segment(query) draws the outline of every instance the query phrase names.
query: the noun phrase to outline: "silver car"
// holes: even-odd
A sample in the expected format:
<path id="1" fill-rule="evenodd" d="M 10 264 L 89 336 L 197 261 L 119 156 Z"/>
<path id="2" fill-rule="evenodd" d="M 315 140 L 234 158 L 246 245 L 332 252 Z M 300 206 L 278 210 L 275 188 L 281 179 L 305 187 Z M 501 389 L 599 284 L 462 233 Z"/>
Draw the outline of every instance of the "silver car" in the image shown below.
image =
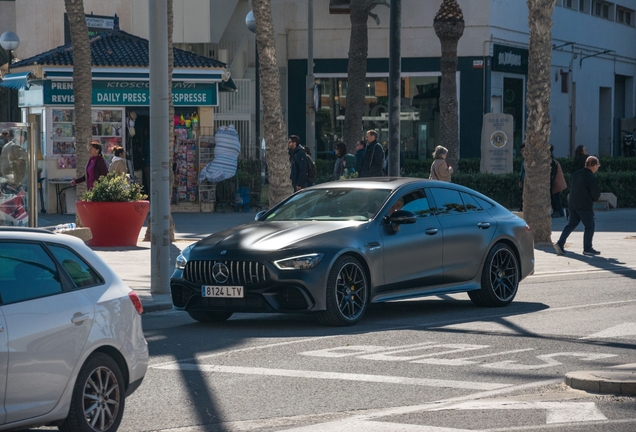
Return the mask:
<path id="1" fill-rule="evenodd" d="M 78 238 L 37 229 L 0 227 L 0 430 L 17 429 L 52 424 L 64 431 L 117 431 L 122 418 L 126 399 L 142 382 L 148 366 L 148 348 L 142 329 L 141 314 L 143 310 L 139 296 L 123 283 L 111 269 Z"/>
<path id="2" fill-rule="evenodd" d="M 410 178 L 391 178 L 381 177 L 324 183 L 296 193 L 266 212 L 260 213 L 253 223 L 218 232 L 184 249 L 178 258 L 171 282 L 173 308 L 185 311 L 198 322 L 226 321 L 234 312 L 316 313 L 323 323 L 329 325 L 352 325 L 362 317 L 369 303 L 377 303 L 407 298 L 465 292 L 477 306 L 507 306 L 514 299 L 520 282 L 534 271 L 533 235 L 526 222 L 479 192 L 451 183 Z"/>

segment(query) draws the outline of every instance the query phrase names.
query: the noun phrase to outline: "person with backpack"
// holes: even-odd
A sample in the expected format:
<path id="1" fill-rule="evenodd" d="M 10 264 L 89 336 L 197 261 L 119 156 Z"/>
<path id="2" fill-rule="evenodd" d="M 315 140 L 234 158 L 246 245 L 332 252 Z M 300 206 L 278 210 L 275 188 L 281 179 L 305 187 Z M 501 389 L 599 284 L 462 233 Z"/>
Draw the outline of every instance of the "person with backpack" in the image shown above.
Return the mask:
<path id="1" fill-rule="evenodd" d="M 299 137 L 295 135 L 290 135 L 288 142 L 288 146 L 290 158 L 291 171 L 290 176 L 294 193 L 295 192 L 307 187 L 307 157 L 304 148 L 300 143 Z"/>
<path id="2" fill-rule="evenodd" d="M 311 157 L 311 152 L 308 147 L 304 147 L 306 155 L 307 163 L 307 187 L 315 185 L 316 180 L 317 176 L 317 168 L 315 162 Z"/>

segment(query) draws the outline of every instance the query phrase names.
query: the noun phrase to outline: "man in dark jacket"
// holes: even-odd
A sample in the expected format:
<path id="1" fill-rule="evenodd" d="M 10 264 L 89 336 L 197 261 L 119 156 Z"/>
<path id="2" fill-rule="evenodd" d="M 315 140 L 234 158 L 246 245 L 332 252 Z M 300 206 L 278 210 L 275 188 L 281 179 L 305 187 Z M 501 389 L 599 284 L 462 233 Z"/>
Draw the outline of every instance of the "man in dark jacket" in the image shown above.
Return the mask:
<path id="1" fill-rule="evenodd" d="M 299 137 L 295 135 L 291 135 L 288 141 L 288 145 L 290 157 L 291 172 L 290 177 L 292 183 L 293 191 L 295 192 L 304 188 L 307 187 L 307 164 L 306 153 L 303 146 L 300 143 Z"/>
<path id="2" fill-rule="evenodd" d="M 572 174 L 571 181 L 569 199 L 569 222 L 565 227 L 557 243 L 553 244 L 558 255 L 565 255 L 564 246 L 568 237 L 574 229 L 578 226 L 579 222 L 583 222 L 584 228 L 584 255 L 599 255 L 600 252 L 592 248 L 592 243 L 595 227 L 593 207 L 594 201 L 598 200 L 600 196 L 600 191 L 596 177 L 594 175 L 600 167 L 599 160 L 593 156 L 589 156 L 586 160 L 584 168 L 576 171 Z"/>
<path id="3" fill-rule="evenodd" d="M 377 142 L 377 132 L 374 130 L 368 130 L 365 137 L 367 143 L 366 153 L 359 173 L 359 177 L 382 177 L 384 174 L 383 170 L 384 162 L 384 151 L 382 145 Z"/>

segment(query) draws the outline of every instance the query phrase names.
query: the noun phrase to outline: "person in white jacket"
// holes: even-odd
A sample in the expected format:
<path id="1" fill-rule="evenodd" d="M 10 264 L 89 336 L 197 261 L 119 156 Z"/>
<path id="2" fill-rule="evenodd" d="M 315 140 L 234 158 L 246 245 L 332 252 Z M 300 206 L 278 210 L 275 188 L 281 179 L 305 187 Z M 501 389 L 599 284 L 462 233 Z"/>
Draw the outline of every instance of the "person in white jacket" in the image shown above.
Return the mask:
<path id="1" fill-rule="evenodd" d="M 122 146 L 118 146 L 114 148 L 114 156 L 109 167 L 109 172 L 114 172 L 121 175 L 127 175 L 127 166 L 125 156 L 125 152 Z"/>

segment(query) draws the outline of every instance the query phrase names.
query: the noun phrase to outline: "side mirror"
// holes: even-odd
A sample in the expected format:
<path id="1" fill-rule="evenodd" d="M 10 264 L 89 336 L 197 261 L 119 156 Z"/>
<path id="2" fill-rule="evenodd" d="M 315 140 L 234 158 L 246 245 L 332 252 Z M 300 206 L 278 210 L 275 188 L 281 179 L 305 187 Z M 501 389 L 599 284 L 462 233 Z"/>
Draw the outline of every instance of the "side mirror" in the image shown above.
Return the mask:
<path id="1" fill-rule="evenodd" d="M 255 216 L 255 221 L 259 221 L 262 216 L 268 211 L 265 210 L 261 210 L 263 211 L 259 211 Z"/>
<path id="2" fill-rule="evenodd" d="M 389 223 L 399 225 L 404 224 L 412 224 L 416 222 L 417 218 L 415 214 L 409 211 L 403 210 L 398 210 L 394 212 L 389 216 Z"/>

